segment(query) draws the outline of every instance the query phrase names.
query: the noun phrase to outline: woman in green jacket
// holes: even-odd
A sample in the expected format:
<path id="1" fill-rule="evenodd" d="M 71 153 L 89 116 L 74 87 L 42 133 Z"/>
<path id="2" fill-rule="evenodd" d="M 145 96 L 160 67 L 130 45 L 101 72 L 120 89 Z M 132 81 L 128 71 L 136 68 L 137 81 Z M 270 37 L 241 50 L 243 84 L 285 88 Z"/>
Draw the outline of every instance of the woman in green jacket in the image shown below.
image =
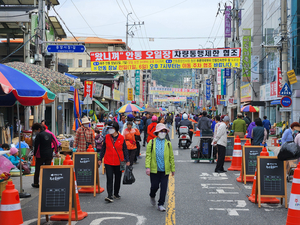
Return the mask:
<path id="1" fill-rule="evenodd" d="M 160 123 L 156 125 L 155 135 L 158 137 L 153 139 L 147 144 L 146 158 L 145 161 L 146 173 L 150 178 L 151 185 L 150 192 L 150 202 L 154 207 L 156 203 L 155 199 L 156 193 L 160 187 L 160 197 L 158 203 L 158 211 L 165 211 L 164 204 L 167 191 L 169 174 L 172 173 L 173 177 L 175 173 L 175 165 L 173 151 L 172 147 L 171 142 L 166 139 L 166 136 L 169 131 L 164 124 Z"/>

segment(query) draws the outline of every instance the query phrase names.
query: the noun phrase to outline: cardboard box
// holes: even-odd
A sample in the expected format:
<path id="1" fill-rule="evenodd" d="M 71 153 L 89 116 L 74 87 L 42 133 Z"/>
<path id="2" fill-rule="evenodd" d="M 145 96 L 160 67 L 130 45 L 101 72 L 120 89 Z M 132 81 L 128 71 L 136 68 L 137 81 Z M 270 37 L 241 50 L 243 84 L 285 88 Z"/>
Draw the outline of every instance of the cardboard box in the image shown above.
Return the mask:
<path id="1" fill-rule="evenodd" d="M 34 121 L 34 117 L 35 116 L 31 115 L 29 117 L 29 127 L 32 127 Z"/>
<path id="2" fill-rule="evenodd" d="M 64 148 L 69 148 L 69 141 L 62 141 L 61 143 L 61 147 Z"/>
<path id="3" fill-rule="evenodd" d="M 292 168 L 296 168 L 298 163 L 298 162 L 297 158 L 296 160 L 291 160 L 287 161 L 287 172 L 288 174 L 291 169 Z"/>

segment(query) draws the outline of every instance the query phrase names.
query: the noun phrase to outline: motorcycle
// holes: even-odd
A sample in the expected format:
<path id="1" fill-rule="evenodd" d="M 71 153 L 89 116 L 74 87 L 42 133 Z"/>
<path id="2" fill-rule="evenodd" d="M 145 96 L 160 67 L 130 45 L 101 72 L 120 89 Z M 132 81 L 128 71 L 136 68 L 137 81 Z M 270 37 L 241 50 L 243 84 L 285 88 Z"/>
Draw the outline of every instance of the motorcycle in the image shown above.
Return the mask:
<path id="1" fill-rule="evenodd" d="M 190 129 L 186 126 L 180 126 L 179 129 L 179 140 L 178 147 L 180 148 L 182 147 L 184 149 L 189 148 L 189 146 L 190 146 L 192 142 L 191 143 L 191 139 L 188 132 L 189 130 Z"/>

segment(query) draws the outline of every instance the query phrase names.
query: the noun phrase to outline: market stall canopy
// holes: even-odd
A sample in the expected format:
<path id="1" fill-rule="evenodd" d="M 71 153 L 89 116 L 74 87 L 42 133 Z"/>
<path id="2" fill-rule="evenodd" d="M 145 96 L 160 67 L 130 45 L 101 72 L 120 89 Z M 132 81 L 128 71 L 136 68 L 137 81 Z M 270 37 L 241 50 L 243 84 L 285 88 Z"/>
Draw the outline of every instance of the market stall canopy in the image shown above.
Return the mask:
<path id="1" fill-rule="evenodd" d="M 0 64 L 0 106 L 4 106 L 9 107 L 13 106 L 18 100 L 21 105 L 30 106 L 37 105 L 41 104 L 44 99 L 45 103 L 49 103 L 53 102 L 55 98 L 55 94 L 42 85 L 38 82 L 29 76 L 15 69 L 2 64 Z"/>
<path id="2" fill-rule="evenodd" d="M 109 110 L 101 103 L 96 99 L 94 97 L 92 100 L 101 108 L 106 112 L 109 112 Z"/>
<path id="3" fill-rule="evenodd" d="M 115 111 L 119 113 L 134 112 L 140 112 L 144 110 L 140 107 L 134 104 L 127 104 L 122 106 L 117 110 Z"/>
<path id="4" fill-rule="evenodd" d="M 72 79 L 69 77 L 56 71 L 50 70 L 50 69 L 35 65 L 21 62 L 12 62 L 4 64 L 10 67 L 20 71 L 28 75 L 43 85 L 51 91 L 55 93 L 64 93 L 69 91 L 72 85 L 75 89 L 79 89 L 83 87 L 81 83 L 79 81 Z"/>
<path id="5" fill-rule="evenodd" d="M 246 106 L 245 106 L 241 108 L 241 112 L 259 112 L 259 108 L 255 106 L 248 105 Z"/>
<path id="6" fill-rule="evenodd" d="M 144 110 L 146 112 L 157 113 L 161 113 L 162 111 L 158 109 L 151 107 L 149 107 Z"/>

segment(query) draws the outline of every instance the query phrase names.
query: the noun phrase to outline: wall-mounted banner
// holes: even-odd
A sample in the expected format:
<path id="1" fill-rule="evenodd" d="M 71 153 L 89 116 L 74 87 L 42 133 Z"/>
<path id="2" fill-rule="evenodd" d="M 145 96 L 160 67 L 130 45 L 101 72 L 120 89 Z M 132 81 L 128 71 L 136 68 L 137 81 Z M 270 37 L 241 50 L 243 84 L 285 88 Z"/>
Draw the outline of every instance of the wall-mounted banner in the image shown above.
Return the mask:
<path id="1" fill-rule="evenodd" d="M 88 95 L 91 99 L 93 96 L 93 81 L 85 81 L 84 84 L 84 98 Z"/>
<path id="2" fill-rule="evenodd" d="M 218 68 L 217 71 L 217 84 L 220 85 L 221 83 L 221 68 Z"/>
<path id="3" fill-rule="evenodd" d="M 211 86 L 210 79 L 207 79 L 206 82 L 206 100 L 210 100 L 211 91 L 211 87 L 210 84 Z"/>
<path id="4" fill-rule="evenodd" d="M 176 88 L 158 87 L 150 87 L 150 94 L 157 95 L 170 95 L 187 96 L 198 96 L 199 94 L 199 90 L 197 89 L 188 89 Z"/>
<path id="5" fill-rule="evenodd" d="M 250 101 L 251 101 L 252 92 L 250 83 L 247 84 L 243 86 L 241 86 L 241 102 Z"/>
<path id="6" fill-rule="evenodd" d="M 130 70 L 144 70 L 167 69 L 178 69 L 201 68 L 225 68 L 240 67 L 241 48 L 227 48 L 219 49 L 205 49 L 183 50 L 164 50 L 142 51 L 131 51 L 109 52 L 91 52 L 91 71 L 107 71 Z"/>
<path id="7" fill-rule="evenodd" d="M 226 6 L 225 11 L 225 30 L 224 28 L 225 34 L 225 38 L 231 38 L 231 6 Z"/>
<path id="8" fill-rule="evenodd" d="M 128 101 L 133 101 L 134 100 L 133 97 L 133 88 L 128 88 Z"/>
<path id="9" fill-rule="evenodd" d="M 103 97 L 110 98 L 111 98 L 111 88 L 107 86 L 104 85 Z"/>
<path id="10" fill-rule="evenodd" d="M 226 95 L 226 82 L 225 73 L 225 69 L 222 69 L 221 72 L 221 95 Z"/>
<path id="11" fill-rule="evenodd" d="M 243 35 L 242 58 L 242 81 L 245 82 L 250 82 L 251 80 L 251 29 L 249 28 L 244 28 L 243 31 Z"/>
<path id="12" fill-rule="evenodd" d="M 121 101 L 120 95 L 120 91 L 119 90 L 113 89 L 113 99 L 117 101 Z"/>
<path id="13" fill-rule="evenodd" d="M 140 95 L 140 70 L 136 70 L 135 73 L 135 95 Z"/>
<path id="14" fill-rule="evenodd" d="M 231 69 L 227 68 L 224 69 L 224 74 L 226 79 L 231 79 Z"/>
<path id="15" fill-rule="evenodd" d="M 168 97 L 164 98 L 153 98 L 153 102 L 186 102 L 187 98 L 185 97 Z"/>
<path id="16" fill-rule="evenodd" d="M 251 81 L 254 82 L 259 82 L 259 56 L 257 55 L 252 55 L 251 58 Z"/>

